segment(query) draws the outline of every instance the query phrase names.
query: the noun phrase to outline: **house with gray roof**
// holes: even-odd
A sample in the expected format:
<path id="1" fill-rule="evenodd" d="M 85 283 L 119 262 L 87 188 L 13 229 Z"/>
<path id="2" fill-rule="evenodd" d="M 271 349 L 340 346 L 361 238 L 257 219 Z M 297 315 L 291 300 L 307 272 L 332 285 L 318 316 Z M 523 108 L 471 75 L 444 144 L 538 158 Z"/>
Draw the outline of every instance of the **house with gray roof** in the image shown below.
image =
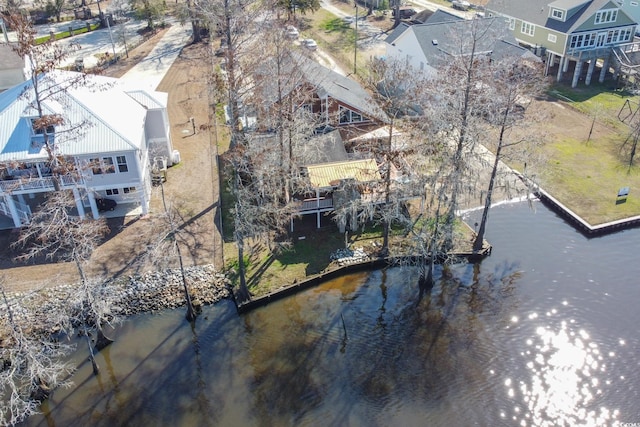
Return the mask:
<path id="1" fill-rule="evenodd" d="M 437 74 L 439 68 L 452 57 L 471 53 L 471 43 L 466 43 L 473 33 L 487 35 L 477 39 L 474 48 L 475 54 L 485 54 L 497 58 L 508 54 L 529 57 L 533 56 L 528 50 L 519 46 L 513 36 L 508 30 L 506 23 L 502 18 L 486 18 L 469 20 L 459 19 L 452 19 L 446 20 L 438 19 L 430 20 L 437 15 L 433 14 L 424 24 L 417 24 L 413 25 L 401 24 L 393 30 L 385 40 L 387 58 L 398 61 L 405 61 L 415 69 L 424 72 L 427 76 Z"/>
<path id="2" fill-rule="evenodd" d="M 37 196 L 62 189 L 73 191 L 79 216 L 84 217 L 88 210 L 95 219 L 100 216 L 97 199 L 107 198 L 139 208 L 142 214 L 148 213 L 151 191 L 151 165 L 154 158 L 163 157 L 170 166 L 173 153 L 166 107 L 168 96 L 164 93 L 126 87 L 116 79 L 67 71 L 54 71 L 38 77 L 38 90 L 42 93 L 41 106 L 43 115 L 62 118 L 45 128 L 39 127 L 36 122 L 40 116 L 36 109 L 33 82 L 29 80 L 0 93 L 0 214 L 11 219 L 16 228 L 28 223 L 33 206 L 29 202 Z"/>
<path id="3" fill-rule="evenodd" d="M 636 61 L 631 53 L 638 50 L 633 42 L 637 24 L 635 20 L 622 9 L 619 1 L 607 0 L 515 0 L 509 1 L 491 0 L 486 7 L 487 16 L 501 17 L 505 18 L 517 41 L 521 44 L 529 46 L 546 59 L 545 73 L 549 74 L 557 67 L 557 81 L 561 80 L 564 74 L 573 68 L 572 86 L 576 87 L 580 79 L 584 78 L 585 84 L 590 84 L 595 68 L 600 67 L 599 81 L 603 82 L 608 71 L 612 67 L 618 72 L 624 68 L 633 68 Z M 582 75 L 586 65 L 586 75 Z"/>

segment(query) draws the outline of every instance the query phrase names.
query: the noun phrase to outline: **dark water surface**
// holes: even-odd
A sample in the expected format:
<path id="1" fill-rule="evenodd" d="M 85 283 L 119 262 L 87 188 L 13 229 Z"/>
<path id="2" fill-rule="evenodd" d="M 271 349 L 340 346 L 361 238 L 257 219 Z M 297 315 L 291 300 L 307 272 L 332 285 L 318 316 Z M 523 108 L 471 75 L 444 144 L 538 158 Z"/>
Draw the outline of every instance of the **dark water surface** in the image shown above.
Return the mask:
<path id="1" fill-rule="evenodd" d="M 76 374 L 74 388 L 57 391 L 44 409 L 47 415 L 31 418 L 29 425 L 68 426 L 209 426 L 326 426 L 613 425 L 620 422 L 640 422 L 640 311 L 640 228 L 589 240 L 537 202 L 533 211 L 525 204 L 504 205 L 491 210 L 488 239 L 494 246 L 493 254 L 479 266 L 461 265 L 439 280 L 431 295 L 417 301 L 416 271 L 395 268 L 348 276 L 238 317 L 232 304 L 226 301 L 205 309 L 194 330 L 184 320 L 184 310 L 134 317 L 116 330 L 116 342 L 100 354 L 101 376 L 94 378 L 86 362 Z"/>

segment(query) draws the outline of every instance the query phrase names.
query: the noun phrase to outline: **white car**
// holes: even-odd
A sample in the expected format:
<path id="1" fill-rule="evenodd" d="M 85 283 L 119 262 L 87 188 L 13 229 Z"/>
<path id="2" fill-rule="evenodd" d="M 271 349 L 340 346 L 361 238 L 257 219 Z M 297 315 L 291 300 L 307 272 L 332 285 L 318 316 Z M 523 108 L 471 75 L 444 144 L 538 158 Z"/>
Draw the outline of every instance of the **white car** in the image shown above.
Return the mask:
<path id="1" fill-rule="evenodd" d="M 452 3 L 452 8 L 460 10 L 465 11 L 469 10 L 470 6 L 471 6 L 469 2 L 465 0 L 453 0 Z"/>
<path id="2" fill-rule="evenodd" d="M 316 42 L 312 39 L 304 39 L 302 42 L 303 45 L 307 48 L 311 50 L 316 50 L 317 48 L 318 47 Z"/>
<path id="3" fill-rule="evenodd" d="M 342 18 L 342 20 L 345 24 L 349 25 L 354 23 L 355 22 L 355 18 L 352 16 L 346 16 Z"/>
<path id="4" fill-rule="evenodd" d="M 299 33 L 298 29 L 293 26 L 289 25 L 285 28 L 285 35 L 289 38 L 293 39 L 297 39 L 299 37 Z"/>

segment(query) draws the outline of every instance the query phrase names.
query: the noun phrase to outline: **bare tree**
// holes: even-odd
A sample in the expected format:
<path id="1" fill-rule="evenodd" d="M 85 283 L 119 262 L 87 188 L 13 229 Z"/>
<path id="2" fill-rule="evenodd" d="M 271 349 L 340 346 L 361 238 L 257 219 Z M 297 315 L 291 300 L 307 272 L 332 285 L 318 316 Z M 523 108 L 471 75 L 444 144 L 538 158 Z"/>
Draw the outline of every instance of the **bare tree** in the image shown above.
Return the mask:
<path id="1" fill-rule="evenodd" d="M 175 256 L 178 260 L 187 310 L 185 317 L 187 321 L 192 322 L 196 321 L 197 315 L 188 286 L 185 270 L 181 247 L 184 243 L 181 239 L 180 229 L 179 225 L 185 222 L 177 208 L 166 201 L 164 191 L 164 187 L 161 183 L 161 194 L 163 205 L 164 215 L 160 223 L 160 229 L 158 233 L 158 241 L 154 246 L 150 254 L 153 263 L 157 265 L 160 263 L 164 264 L 171 261 L 169 259 Z"/>
<path id="2" fill-rule="evenodd" d="M 534 111 L 526 114 L 527 110 L 533 99 L 544 91 L 546 84 L 541 68 L 541 61 L 517 56 L 503 58 L 499 61 L 494 61 L 488 66 L 487 71 L 493 79 L 487 79 L 493 83 L 487 90 L 490 95 L 486 98 L 489 108 L 485 111 L 487 122 L 496 129 L 498 134 L 488 181 L 481 220 L 473 245 L 473 251 L 478 252 L 483 248 L 485 231 L 499 170 L 500 163 L 507 153 L 507 149 L 511 151 L 511 155 L 518 154 L 520 159 L 531 160 L 522 155 L 531 151 L 527 144 L 531 145 L 535 144 L 538 133 L 534 131 L 515 133 L 511 131 L 517 126 L 524 127 L 528 124 L 539 123 L 539 118 Z M 517 147 L 519 153 L 514 153 Z"/>
<path id="3" fill-rule="evenodd" d="M 71 329 L 77 321 L 85 335 L 95 375 L 99 370 L 94 355 L 93 346 L 90 339 L 89 330 L 95 328 L 98 334 L 95 346 L 98 350 L 112 341 L 103 334 L 103 324 L 109 321 L 109 305 L 101 289 L 104 282 L 91 280 L 87 274 L 87 267 L 91 254 L 108 230 L 105 219 L 83 219 L 74 214 L 75 201 L 71 191 L 57 191 L 49 194 L 43 205 L 33 214 L 29 226 L 23 229 L 13 247 L 24 248 L 24 252 L 16 258 L 22 262 L 43 256 L 50 260 L 60 260 L 74 262 L 79 275 L 80 284 L 77 290 L 77 311 L 68 322 Z"/>
<path id="4" fill-rule="evenodd" d="M 0 426 L 11 426 L 19 424 L 32 414 L 37 413 L 40 403 L 47 399 L 54 388 L 71 385 L 66 380 L 73 369 L 64 359 L 71 349 L 68 345 L 55 341 L 51 335 L 57 321 L 52 312 L 48 318 L 39 318 L 36 323 L 28 314 L 28 308 L 20 304 L 20 299 L 10 297 L 5 293 L 3 278 L 0 278 L 0 292 L 2 299 L 0 303 L 2 316 L 0 320 L 0 378 Z"/>
<path id="5" fill-rule="evenodd" d="M 374 155 L 380 167 L 382 178 L 377 189 L 379 196 L 371 199 L 371 211 L 368 216 L 383 226 L 383 240 L 381 255 L 386 256 L 389 252 L 390 231 L 392 223 L 406 224 L 410 222 L 406 208 L 407 201 L 420 196 L 420 185 L 416 185 L 409 161 L 411 154 L 426 142 L 415 130 L 417 122 L 415 118 L 423 112 L 418 102 L 422 99 L 421 93 L 426 84 L 426 75 L 417 73 L 405 61 L 391 59 L 387 60 L 373 60 L 369 65 L 370 72 L 367 85 L 372 95 L 372 101 L 381 107 L 380 116 L 376 118 L 386 125 L 386 137 L 354 144 L 354 150 L 368 152 Z"/>
<path id="6" fill-rule="evenodd" d="M 491 59 L 490 52 L 496 40 L 500 38 L 505 30 L 493 19 L 475 19 L 456 26 L 451 33 L 451 40 L 448 49 L 443 49 L 443 57 L 439 59 L 437 75 L 430 79 L 427 88 L 430 97 L 421 103 L 425 108 L 426 129 L 432 139 L 441 141 L 439 145 L 450 153 L 441 158 L 449 166 L 440 172 L 438 185 L 444 185 L 447 210 L 441 230 L 450 236 L 444 240 L 443 252 L 451 251 L 457 211 L 462 197 L 475 194 L 478 180 L 478 166 L 474 153 L 483 133 L 482 122 L 487 110 L 486 97 L 489 74 L 486 69 Z"/>
<path id="7" fill-rule="evenodd" d="M 234 214 L 234 231 L 238 252 L 238 263 L 240 286 L 236 299 L 242 302 L 251 298 L 247 287 L 244 260 L 244 251 L 247 228 L 243 225 L 248 222 L 245 215 L 243 195 L 243 179 L 239 174 L 248 162 L 244 157 L 247 153 L 247 140 L 246 133 L 248 121 L 244 119 L 246 112 L 243 108 L 243 98 L 252 91 L 253 83 L 251 77 L 256 66 L 255 59 L 263 56 L 255 54 L 263 49 L 259 43 L 254 43 L 259 32 L 258 27 L 269 22 L 267 12 L 259 7 L 255 0 L 210 0 L 199 4 L 201 14 L 205 16 L 216 33 L 221 36 L 226 48 L 224 54 L 224 81 L 231 134 L 231 149 L 228 155 L 233 177 L 230 182 L 230 187 L 235 199 Z"/>

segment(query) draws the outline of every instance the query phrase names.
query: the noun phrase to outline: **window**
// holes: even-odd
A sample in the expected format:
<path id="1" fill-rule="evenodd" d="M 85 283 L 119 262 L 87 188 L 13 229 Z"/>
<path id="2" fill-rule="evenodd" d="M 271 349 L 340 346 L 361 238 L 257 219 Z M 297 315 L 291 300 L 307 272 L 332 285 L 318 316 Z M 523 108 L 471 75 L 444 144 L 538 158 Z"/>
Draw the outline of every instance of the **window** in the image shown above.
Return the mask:
<path id="1" fill-rule="evenodd" d="M 618 10 L 616 9 L 607 9 L 605 10 L 601 10 L 596 13 L 594 23 L 597 24 L 601 24 L 615 22 L 617 19 L 617 14 Z"/>
<path id="2" fill-rule="evenodd" d="M 638 6 L 638 2 L 634 1 L 631 1 L 630 4 L 630 6 L 636 7 Z"/>
<path id="3" fill-rule="evenodd" d="M 98 158 L 92 158 L 90 159 L 89 160 L 89 164 L 93 174 L 95 175 L 103 173 L 101 168 L 100 161 Z"/>
<path id="4" fill-rule="evenodd" d="M 116 161 L 117 159 L 118 171 L 122 173 L 127 172 L 128 172 L 128 167 L 125 156 L 117 156 Z"/>
<path id="5" fill-rule="evenodd" d="M 509 29 L 514 31 L 515 27 L 516 20 L 512 18 L 509 18 Z"/>
<path id="6" fill-rule="evenodd" d="M 119 190 L 117 189 L 107 189 L 106 191 L 106 195 L 117 195 L 119 194 Z"/>
<path id="7" fill-rule="evenodd" d="M 102 160 L 102 166 L 103 172 L 108 174 L 112 173 L 115 173 L 115 169 L 112 157 L 103 157 Z"/>
<path id="8" fill-rule="evenodd" d="M 572 48 L 586 48 L 596 46 L 597 38 L 598 33 L 592 32 L 594 33 L 575 35 L 571 37 L 571 41 L 570 46 Z M 604 39 L 603 38 L 602 44 L 598 44 L 598 48 L 604 44 Z M 602 35 L 606 35 L 606 33 L 601 33 Z"/>
<path id="9" fill-rule="evenodd" d="M 130 193 L 134 193 L 136 190 L 136 188 L 134 187 L 127 187 L 123 189 L 123 192 L 126 194 Z"/>
<path id="10" fill-rule="evenodd" d="M 535 27 L 533 24 L 526 22 L 523 21 L 521 25 L 521 31 L 522 33 L 527 35 L 532 36 L 534 35 Z"/>
<path id="11" fill-rule="evenodd" d="M 557 36 L 553 34 L 548 34 L 548 41 L 552 43 L 556 43 L 557 39 Z"/>
<path id="12" fill-rule="evenodd" d="M 34 135 L 42 135 L 45 133 L 45 129 L 41 128 L 37 128 L 36 125 L 37 118 L 30 118 L 32 130 Z M 50 125 L 46 127 L 46 132 L 47 134 L 51 134 L 55 133 L 55 127 L 52 125 Z"/>
<path id="13" fill-rule="evenodd" d="M 357 123 L 367 121 L 362 115 L 347 108 L 340 106 L 339 109 L 339 118 L 340 116 L 339 123 L 342 124 L 353 123 Z"/>
<path id="14" fill-rule="evenodd" d="M 114 164 L 114 158 L 109 156 L 110 157 L 94 158 L 89 158 L 89 165 L 94 175 L 103 174 L 111 174 L 116 173 L 116 164 L 118 168 L 118 172 L 127 172 L 128 168 L 125 156 L 117 156 Z"/>
<path id="15" fill-rule="evenodd" d="M 556 9 L 552 9 L 551 13 L 553 18 L 556 19 L 564 21 L 564 11 L 562 10 Z"/>

